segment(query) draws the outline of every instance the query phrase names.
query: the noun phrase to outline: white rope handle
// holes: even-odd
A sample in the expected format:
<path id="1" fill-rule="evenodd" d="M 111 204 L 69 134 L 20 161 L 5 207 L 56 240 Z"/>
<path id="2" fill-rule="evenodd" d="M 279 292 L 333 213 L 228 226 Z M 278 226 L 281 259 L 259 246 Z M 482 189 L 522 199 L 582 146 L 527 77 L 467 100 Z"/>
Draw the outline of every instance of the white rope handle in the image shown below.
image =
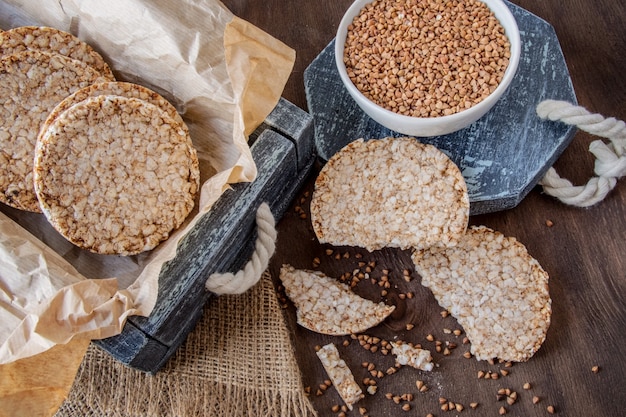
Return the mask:
<path id="1" fill-rule="evenodd" d="M 618 179 L 626 175 L 626 122 L 612 118 L 606 118 L 598 114 L 592 114 L 584 108 L 564 101 L 547 100 L 540 103 L 537 107 L 537 114 L 542 118 L 577 126 L 580 129 L 594 135 L 609 139 L 611 143 L 607 144 L 600 140 L 590 143 L 589 150 L 596 158 L 594 171 L 597 176 L 593 177 L 584 186 L 574 186 L 569 180 L 561 178 L 554 168 L 550 168 L 539 184 L 542 185 L 545 193 L 555 197 L 567 204 L 582 207 L 587 207 L 602 201 L 606 196 L 616 185 Z"/>
<path id="2" fill-rule="evenodd" d="M 257 283 L 268 266 L 270 259 L 274 252 L 277 235 L 275 228 L 275 221 L 268 204 L 263 203 L 258 207 L 256 218 L 258 236 L 255 245 L 255 250 L 250 260 L 243 269 L 236 273 L 215 273 L 210 276 L 206 282 L 205 286 L 207 290 L 219 295 L 226 294 L 240 294 L 246 291 Z"/>

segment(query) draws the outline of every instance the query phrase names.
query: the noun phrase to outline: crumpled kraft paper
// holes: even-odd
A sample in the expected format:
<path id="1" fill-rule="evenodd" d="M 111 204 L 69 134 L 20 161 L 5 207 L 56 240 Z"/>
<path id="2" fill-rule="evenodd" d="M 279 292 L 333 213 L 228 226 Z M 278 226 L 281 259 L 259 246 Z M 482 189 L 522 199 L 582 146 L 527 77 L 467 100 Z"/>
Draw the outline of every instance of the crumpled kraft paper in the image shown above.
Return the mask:
<path id="1" fill-rule="evenodd" d="M 178 231 L 153 251 L 132 257 L 119 257 L 96 255 L 79 250 L 57 235 L 41 215 L 3 208 L 0 219 L 0 365 L 38 354 L 76 338 L 89 339 L 104 338 L 120 334 L 128 315 L 149 315 L 157 298 L 159 272 L 163 263 L 175 256 L 178 242 L 233 182 L 254 181 L 256 170 L 246 138 L 265 118 L 276 104 L 293 66 L 295 52 L 284 44 L 235 16 L 217 0 L 45 0 L 0 0 L 0 21 L 4 29 L 25 24 L 47 25 L 71 32 L 90 44 L 105 57 L 119 80 L 135 82 L 151 88 L 160 93 L 175 105 L 187 123 L 200 160 L 202 188 L 197 208 Z"/>
<path id="2" fill-rule="evenodd" d="M 89 346 L 89 340 L 77 338 L 64 345 L 58 345 L 42 353 L 7 364 L 1 366 L 2 371 L 0 381 L 0 417 L 46 417 L 54 415 L 67 397 L 83 358 Z"/>

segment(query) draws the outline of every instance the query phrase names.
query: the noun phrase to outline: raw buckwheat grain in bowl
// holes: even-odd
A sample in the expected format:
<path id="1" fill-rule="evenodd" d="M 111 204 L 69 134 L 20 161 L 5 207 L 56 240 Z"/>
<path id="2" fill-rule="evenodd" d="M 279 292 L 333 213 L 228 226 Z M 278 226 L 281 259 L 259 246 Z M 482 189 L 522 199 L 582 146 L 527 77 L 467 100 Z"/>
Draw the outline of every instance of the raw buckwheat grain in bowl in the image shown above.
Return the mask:
<path id="1" fill-rule="evenodd" d="M 311 203 L 311 220 L 314 231 L 320 242 L 340 246 L 360 246 L 372 251 L 386 247 L 411 248 L 426 248 L 432 246 L 454 246 L 462 237 L 467 227 L 469 215 L 469 199 L 465 182 L 457 166 L 442 152 L 433 146 L 421 143 L 412 137 L 363 140 L 359 139 L 347 145 L 333 156 L 321 170 L 316 181 Z"/>
<path id="2" fill-rule="evenodd" d="M 514 18 L 505 4 L 500 0 L 356 0 L 346 13 L 338 29 L 335 48 L 337 68 L 344 85 L 360 107 L 372 118 L 390 129 L 412 136 L 431 136 L 449 133 L 469 125 L 487 112 L 506 90 L 516 71 L 520 53 L 519 32 Z"/>

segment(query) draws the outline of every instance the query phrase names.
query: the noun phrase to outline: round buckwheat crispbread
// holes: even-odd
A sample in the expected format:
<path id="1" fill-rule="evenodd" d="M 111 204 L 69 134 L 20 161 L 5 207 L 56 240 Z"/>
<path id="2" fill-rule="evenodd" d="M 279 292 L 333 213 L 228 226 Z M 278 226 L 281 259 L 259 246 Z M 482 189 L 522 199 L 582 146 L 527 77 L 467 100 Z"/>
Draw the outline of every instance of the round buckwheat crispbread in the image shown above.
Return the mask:
<path id="1" fill-rule="evenodd" d="M 46 131 L 49 125 L 63 112 L 75 104 L 79 103 L 91 97 L 104 96 L 119 96 L 144 100 L 160 108 L 180 124 L 183 129 L 188 130 L 187 126 L 173 105 L 158 93 L 146 87 L 133 83 L 117 81 L 108 81 L 90 85 L 75 92 L 61 101 L 51 112 L 41 127 L 40 134 Z"/>
<path id="2" fill-rule="evenodd" d="M 32 50 L 63 55 L 83 62 L 97 70 L 104 78 L 113 81 L 115 78 L 110 68 L 101 55 L 97 52 L 88 44 L 70 33 L 49 27 L 41 26 L 21 26 L 0 33 L 0 55 L 8 55 L 26 50 Z"/>
<path id="3" fill-rule="evenodd" d="M 455 245 L 466 230 L 469 216 L 469 201 L 466 184 L 457 166 L 443 153 L 433 146 L 420 143 L 416 139 L 407 137 L 367 140 L 359 139 L 347 145 L 332 157 L 322 169 L 316 181 L 311 204 L 311 219 L 314 230 L 320 242 L 340 246 L 360 246 L 371 251 L 385 247 L 422 248 L 435 245 L 446 246 Z"/>
<path id="4" fill-rule="evenodd" d="M 62 55 L 26 50 L 0 58 L 0 135 L 0 201 L 19 209 L 37 212 L 41 212 L 33 187 L 33 166 L 34 150 L 40 127 L 56 104 L 75 91 L 95 82 L 105 81 L 99 72 L 83 62 Z"/>
<path id="5" fill-rule="evenodd" d="M 471 353 L 479 360 L 498 358 L 507 361 L 525 361 L 532 357 L 544 342 L 551 318 L 551 302 L 548 285 L 548 275 L 519 241 L 483 226 L 471 226 L 456 248 L 433 248 L 414 252 L 412 256 L 417 272 L 422 276 L 422 284 L 430 289 L 441 306 L 448 310 L 464 329 L 471 344 Z"/>
<path id="6" fill-rule="evenodd" d="M 321 273 L 316 271 L 298 270 L 289 265 L 283 265 L 280 272 L 280 279 L 284 286 L 287 297 L 293 302 L 296 307 L 297 322 L 302 326 L 308 329 L 319 333 L 331 335 L 345 335 L 362 332 L 381 323 L 394 311 L 395 307 L 387 305 L 382 302 L 378 303 L 365 299 L 352 292 L 348 286 Z"/>
<path id="7" fill-rule="evenodd" d="M 101 254 L 133 255 L 153 248 L 169 237 L 170 232 L 180 226 L 192 209 L 199 186 L 198 160 L 187 131 L 176 121 L 159 108 L 145 100 L 116 96 L 96 96 L 73 105 L 57 117 L 38 141 L 35 156 L 35 189 L 44 213 L 55 229 L 77 246 Z"/>

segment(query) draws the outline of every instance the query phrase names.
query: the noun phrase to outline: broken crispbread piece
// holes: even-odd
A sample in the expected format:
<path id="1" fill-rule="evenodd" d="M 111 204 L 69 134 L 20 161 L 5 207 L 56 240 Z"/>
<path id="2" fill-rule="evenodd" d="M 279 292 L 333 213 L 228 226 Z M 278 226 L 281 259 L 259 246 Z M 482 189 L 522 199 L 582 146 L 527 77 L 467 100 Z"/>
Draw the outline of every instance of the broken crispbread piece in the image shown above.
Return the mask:
<path id="1" fill-rule="evenodd" d="M 340 246 L 360 246 L 372 251 L 385 247 L 422 248 L 433 246 L 454 246 L 466 231 L 469 215 L 469 200 L 466 184 L 458 167 L 442 152 L 431 145 L 423 144 L 411 137 L 364 140 L 359 139 L 347 145 L 330 158 L 317 177 L 311 203 L 311 219 L 314 230 L 320 242 Z"/>
<path id="2" fill-rule="evenodd" d="M 412 346 L 411 344 L 399 341 L 400 342 L 391 342 L 392 348 L 392 352 L 396 357 L 396 366 L 404 365 L 408 365 L 424 371 L 432 371 L 433 367 L 432 358 L 430 351 Z"/>
<path id="3" fill-rule="evenodd" d="M 422 284 L 431 289 L 439 304 L 450 312 L 464 329 L 471 344 L 471 353 L 479 360 L 498 358 L 507 361 L 526 361 L 539 349 L 545 339 L 551 317 L 551 302 L 548 285 L 548 275 L 519 241 L 483 226 L 474 226 L 469 228 L 466 234 L 455 248 L 434 248 L 416 251 L 412 256 L 417 272 L 422 276 Z"/>
<path id="4" fill-rule="evenodd" d="M 293 302 L 297 310 L 296 314 L 298 323 L 305 328 L 319 333 L 331 335 L 345 335 L 362 332 L 381 323 L 394 311 L 395 307 L 387 305 L 382 302 L 378 303 L 365 299 L 352 292 L 348 286 L 318 272 L 302 270 L 298 270 L 289 265 L 284 265 L 280 272 L 280 278 L 285 288 L 286 294 Z"/>
<path id="5" fill-rule="evenodd" d="M 331 343 L 320 348 L 316 353 L 334 386 L 342 399 L 351 411 L 354 404 L 360 400 L 363 396 L 362 390 L 356 382 L 352 373 L 343 359 L 340 358 L 339 353 L 335 345 Z"/>

